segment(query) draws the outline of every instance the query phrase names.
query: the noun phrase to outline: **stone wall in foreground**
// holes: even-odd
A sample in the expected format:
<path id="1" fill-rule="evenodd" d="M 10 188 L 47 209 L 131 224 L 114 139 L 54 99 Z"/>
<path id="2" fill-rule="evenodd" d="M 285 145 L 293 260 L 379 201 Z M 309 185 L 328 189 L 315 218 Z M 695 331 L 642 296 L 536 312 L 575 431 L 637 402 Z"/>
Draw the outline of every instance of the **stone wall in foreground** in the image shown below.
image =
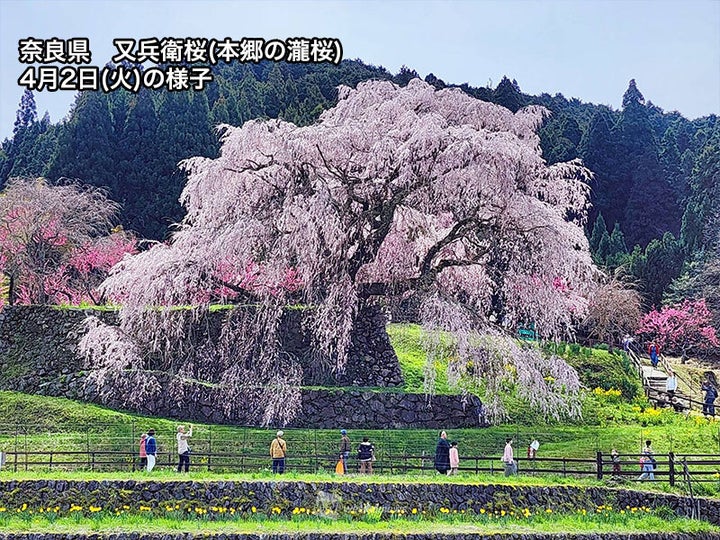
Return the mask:
<path id="1" fill-rule="evenodd" d="M 81 310 L 58 310 L 46 307 L 19 306 L 0 310 L 0 389 L 80 400 L 148 415 L 215 423 L 253 426 L 262 423 L 259 411 L 233 403 L 228 407 L 217 406 L 228 402 L 221 386 L 187 381 L 180 382 L 166 373 L 155 372 L 153 376 L 161 388 L 140 405 L 129 405 L 121 389 L 108 392 L 86 383 L 89 371 L 77 351 L 77 344 L 83 333 L 82 322 L 87 315 Z M 430 400 L 423 394 L 407 394 L 394 387 L 402 383 L 396 356 L 392 350 L 379 313 L 370 313 L 355 339 L 357 345 L 351 355 L 351 366 L 342 377 L 347 385 L 377 387 L 373 389 L 319 389 L 302 391 L 302 410 L 287 426 L 295 427 L 335 428 L 339 426 L 370 429 L 410 428 L 417 427 L 450 429 L 482 425 L 482 407 L 477 397 L 435 396 Z M 287 349 L 300 356 L 306 345 L 296 320 L 288 320 L 285 335 Z M 110 324 L 117 318 L 115 312 L 100 315 Z M 373 360 L 370 351 L 379 356 Z"/>
<path id="2" fill-rule="evenodd" d="M 390 515 L 390 510 L 411 513 L 413 508 L 431 514 L 446 510 L 468 511 L 477 514 L 497 511 L 522 512 L 526 507 L 533 511 L 574 512 L 583 509 L 594 512 L 601 504 L 616 509 L 656 509 L 661 507 L 679 516 L 688 516 L 691 508 L 691 499 L 677 495 L 600 487 L 564 486 L 542 486 L 480 485 L 444 483 L 401 484 L 397 483 L 273 481 L 212 481 L 200 482 L 112 480 L 102 481 L 27 480 L 0 482 L 0 500 L 5 508 L 16 509 L 27 503 L 29 508 L 57 507 L 66 512 L 73 504 L 87 508 L 92 505 L 111 510 L 127 506 L 128 512 L 139 511 L 139 506 L 150 507 L 147 511 L 159 516 L 166 512 L 166 507 L 194 508 L 233 507 L 239 513 L 250 512 L 253 506 L 261 513 L 270 514 L 275 507 L 281 515 L 290 516 L 295 508 L 315 509 L 340 515 L 372 506 L 383 507 Z M 697 498 L 701 519 L 720 525 L 720 499 Z"/>

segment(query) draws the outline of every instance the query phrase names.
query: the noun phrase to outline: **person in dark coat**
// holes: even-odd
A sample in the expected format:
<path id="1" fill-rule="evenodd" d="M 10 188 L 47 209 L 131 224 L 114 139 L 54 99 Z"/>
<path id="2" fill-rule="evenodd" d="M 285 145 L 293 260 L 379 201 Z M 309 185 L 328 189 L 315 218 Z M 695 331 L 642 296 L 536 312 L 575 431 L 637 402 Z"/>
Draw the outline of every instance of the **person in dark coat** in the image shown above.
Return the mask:
<path id="1" fill-rule="evenodd" d="M 652 366 L 655 369 L 658 365 L 659 361 L 660 349 L 654 342 L 649 345 L 648 349 L 648 353 L 650 357 Z"/>
<path id="2" fill-rule="evenodd" d="M 445 476 L 450 469 L 450 445 L 447 439 L 447 435 L 445 431 L 440 432 L 440 438 L 436 446 L 435 465 L 436 470 Z"/>
<path id="3" fill-rule="evenodd" d="M 715 407 L 714 403 L 718 395 L 717 389 L 710 378 L 706 377 L 705 381 L 702 383 L 701 390 L 705 393 L 703 407 L 703 414 L 708 415 L 715 416 Z"/>

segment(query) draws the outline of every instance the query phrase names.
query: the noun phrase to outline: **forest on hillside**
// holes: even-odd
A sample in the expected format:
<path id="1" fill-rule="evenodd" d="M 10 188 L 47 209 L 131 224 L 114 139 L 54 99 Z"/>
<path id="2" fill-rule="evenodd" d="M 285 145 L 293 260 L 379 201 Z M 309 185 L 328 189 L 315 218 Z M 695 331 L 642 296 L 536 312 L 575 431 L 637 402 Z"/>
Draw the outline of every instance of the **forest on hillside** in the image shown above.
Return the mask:
<path id="1" fill-rule="evenodd" d="M 552 112 L 540 129 L 542 153 L 548 164 L 579 158 L 592 172 L 589 221 L 586 230 L 595 262 L 611 272 L 618 272 L 641 293 L 645 310 L 686 299 L 705 298 L 714 315 L 714 326 L 720 329 L 720 255 L 718 217 L 720 213 L 720 125 L 715 114 L 690 121 L 676 112 L 665 112 L 644 97 L 634 80 L 630 81 L 619 110 L 547 93 L 536 96 L 523 93 L 516 81 L 505 78 L 494 88 L 449 84 L 430 74 L 424 80 L 436 88 L 455 87 L 476 98 L 501 105 L 515 112 L 528 105 L 541 105 Z M 65 120 L 55 123 L 38 115 L 32 93 L 26 92 L 20 104 L 12 137 L 3 141 L 0 151 L 0 189 L 13 177 L 46 177 L 52 184 L 71 178 L 106 190 L 109 198 L 121 204 L 120 222 L 143 239 L 163 240 L 184 215 L 178 199 L 187 179 L 176 164 L 191 156 L 217 157 L 220 149 L 216 128 L 219 124 L 241 125 L 252 118 L 281 118 L 301 126 L 310 124 L 337 102 L 337 87 L 373 79 L 389 80 L 403 86 L 419 74 L 406 67 L 396 74 L 358 61 L 345 60 L 339 66 L 272 63 L 232 64 L 216 68 L 215 80 L 204 92 L 128 91 L 80 93 Z"/>

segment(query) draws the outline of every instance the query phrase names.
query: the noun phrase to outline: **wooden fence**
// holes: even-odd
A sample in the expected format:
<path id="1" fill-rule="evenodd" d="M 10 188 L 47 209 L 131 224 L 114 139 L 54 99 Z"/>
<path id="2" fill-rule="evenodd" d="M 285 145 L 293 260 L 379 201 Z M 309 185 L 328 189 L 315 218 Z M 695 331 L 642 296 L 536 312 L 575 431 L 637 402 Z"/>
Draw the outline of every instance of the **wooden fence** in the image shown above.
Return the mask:
<path id="1" fill-rule="evenodd" d="M 4 470 L 13 472 L 46 470 L 129 471 L 140 469 L 139 458 L 135 452 L 90 450 L 92 451 L 12 451 L 4 453 Z M 620 462 L 613 463 L 609 454 L 598 452 L 594 458 L 516 458 L 518 475 L 554 475 L 576 477 L 591 477 L 599 480 L 611 478 L 639 481 L 641 470 L 639 462 L 640 455 L 628 454 L 619 456 Z M 667 482 L 672 486 L 681 481 L 690 473 L 694 482 L 720 482 L 720 455 L 713 454 L 654 454 L 658 466 L 653 472 L 655 482 Z M 256 472 L 270 467 L 271 461 L 267 454 L 245 453 L 191 453 L 191 469 L 224 472 Z M 382 474 L 434 473 L 433 455 L 396 454 L 387 456 L 373 463 L 374 472 Z M 338 457 L 337 453 L 320 455 L 294 456 L 286 457 L 286 470 L 291 471 L 314 473 L 334 470 Z M 499 456 L 463 456 L 459 470 L 467 474 L 504 474 L 504 466 Z M 177 454 L 170 452 L 158 453 L 156 468 L 176 468 L 178 459 Z M 348 466 L 352 472 L 357 469 L 357 463 L 351 456 Z"/>

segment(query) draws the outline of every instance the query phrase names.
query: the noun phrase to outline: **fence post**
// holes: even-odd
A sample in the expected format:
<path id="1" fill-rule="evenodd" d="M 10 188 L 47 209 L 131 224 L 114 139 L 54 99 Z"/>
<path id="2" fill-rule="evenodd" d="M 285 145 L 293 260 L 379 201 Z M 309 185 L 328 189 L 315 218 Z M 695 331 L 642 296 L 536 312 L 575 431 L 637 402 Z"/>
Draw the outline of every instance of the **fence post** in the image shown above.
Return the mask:
<path id="1" fill-rule="evenodd" d="M 135 460 L 136 436 L 136 432 L 135 419 L 131 423 L 131 429 L 130 452 L 130 470 L 133 471 L 135 470 Z M 139 464 L 138 467 L 139 470 Z"/>
<path id="2" fill-rule="evenodd" d="M 17 472 L 18 460 L 17 456 L 18 448 L 18 426 L 16 423 L 15 429 L 14 450 L 14 472 Z"/>
<path id="3" fill-rule="evenodd" d="M 598 480 L 602 480 L 603 476 L 603 458 L 602 453 L 601 451 L 597 451 L 597 455 L 596 459 L 597 463 L 597 478 Z"/>
<path id="4" fill-rule="evenodd" d="M 669 460 L 669 482 L 670 486 L 674 486 L 675 484 L 675 469 L 674 460 L 675 456 L 673 452 L 669 452 L 668 456 Z"/>
<path id="5" fill-rule="evenodd" d="M 211 469 L 212 444 L 212 426 L 210 426 L 209 429 L 208 451 L 207 464 L 207 470 L 210 471 Z"/>
<path id="6" fill-rule="evenodd" d="M 314 471 L 317 475 L 319 467 L 318 453 L 317 434 L 317 429 L 313 429 L 314 445 Z"/>

